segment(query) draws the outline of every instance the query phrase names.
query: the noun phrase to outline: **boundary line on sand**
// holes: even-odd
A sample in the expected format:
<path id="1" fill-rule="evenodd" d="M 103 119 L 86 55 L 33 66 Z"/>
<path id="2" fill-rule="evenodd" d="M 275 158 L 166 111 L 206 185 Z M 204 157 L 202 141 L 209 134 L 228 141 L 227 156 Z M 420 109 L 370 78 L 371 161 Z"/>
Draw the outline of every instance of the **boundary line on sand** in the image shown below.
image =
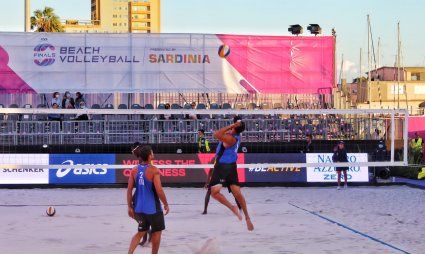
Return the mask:
<path id="1" fill-rule="evenodd" d="M 335 224 L 352 232 L 374 241 L 391 248 L 395 250 L 399 251 L 405 254 L 412 254 L 408 252 L 395 246 L 378 239 L 367 234 L 354 229 L 348 226 L 331 219 L 321 215 L 317 213 L 298 206 L 289 202 L 288 203 L 288 204 L 294 207 L 309 213 L 327 221 Z"/>

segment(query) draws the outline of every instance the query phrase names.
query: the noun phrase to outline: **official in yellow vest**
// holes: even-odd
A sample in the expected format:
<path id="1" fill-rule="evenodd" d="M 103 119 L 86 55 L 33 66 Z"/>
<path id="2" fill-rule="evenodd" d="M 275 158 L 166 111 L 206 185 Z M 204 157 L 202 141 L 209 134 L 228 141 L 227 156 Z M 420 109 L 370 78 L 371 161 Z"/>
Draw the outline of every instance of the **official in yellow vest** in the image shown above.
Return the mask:
<path id="1" fill-rule="evenodd" d="M 202 129 L 198 131 L 198 152 L 201 153 L 206 153 L 210 152 L 210 149 L 209 142 L 205 137 L 205 131 Z"/>

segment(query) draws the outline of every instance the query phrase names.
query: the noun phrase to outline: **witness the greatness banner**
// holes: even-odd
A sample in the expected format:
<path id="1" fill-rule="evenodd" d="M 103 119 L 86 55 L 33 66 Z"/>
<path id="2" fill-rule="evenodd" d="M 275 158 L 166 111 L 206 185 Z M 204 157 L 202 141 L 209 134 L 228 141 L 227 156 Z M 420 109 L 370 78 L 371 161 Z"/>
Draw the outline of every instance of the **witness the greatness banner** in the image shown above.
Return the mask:
<path id="1" fill-rule="evenodd" d="M 278 167 L 269 167 L 265 168 L 260 166 L 252 166 L 246 170 L 246 181 L 249 182 L 306 182 L 306 169 L 298 167 L 286 167 L 282 168 Z M 247 164 L 256 163 L 305 163 L 306 158 L 305 154 L 298 153 L 294 154 L 248 154 L 245 161 Z"/>
<path id="2" fill-rule="evenodd" d="M 331 36 L 265 36 L 198 34 L 84 34 L 50 33 L 10 33 L 2 32 L 0 36 L 0 93 L 48 93 L 72 89 L 84 93 L 143 92 L 148 93 L 165 91 L 170 92 L 214 92 L 240 94 L 257 93 L 269 93 L 330 94 L 334 83 L 334 58 L 335 38 Z"/>
<path id="3" fill-rule="evenodd" d="M 181 168 L 161 169 L 160 167 L 161 180 L 165 183 L 202 183 L 206 182 L 208 173 L 210 169 L 208 168 Z M 153 165 L 184 165 L 207 164 L 213 164 L 213 159 L 216 154 L 155 154 L 155 159 L 152 161 Z M 117 154 L 116 159 L 116 164 L 123 165 L 136 165 L 140 162 L 132 154 Z M 127 183 L 129 175 L 130 175 L 131 167 L 127 169 L 117 169 L 116 174 L 116 183 Z M 245 169 L 238 169 L 239 177 L 239 182 L 245 182 Z M 238 163 L 244 163 L 245 154 L 239 154 L 238 159 Z"/>

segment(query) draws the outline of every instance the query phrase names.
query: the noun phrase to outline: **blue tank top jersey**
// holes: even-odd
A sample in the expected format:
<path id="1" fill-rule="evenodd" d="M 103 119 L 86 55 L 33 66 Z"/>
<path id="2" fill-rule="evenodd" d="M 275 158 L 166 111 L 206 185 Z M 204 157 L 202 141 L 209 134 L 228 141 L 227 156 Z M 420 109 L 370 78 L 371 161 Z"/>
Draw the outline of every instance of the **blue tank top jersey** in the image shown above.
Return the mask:
<path id="1" fill-rule="evenodd" d="M 233 146 L 226 148 L 225 148 L 224 152 L 219 161 L 219 163 L 226 163 L 224 164 L 236 163 L 237 161 L 238 155 L 237 155 L 240 143 L 240 135 L 235 135 L 237 134 L 233 135 L 232 135 L 236 140 L 235 144 Z M 219 143 L 216 150 L 216 155 L 218 155 L 219 154 L 221 149 L 222 149 L 222 142 L 219 142 Z"/>
<path id="2" fill-rule="evenodd" d="M 146 170 L 149 165 L 138 165 L 138 169 L 137 174 L 135 179 L 135 183 L 136 189 L 134 197 L 134 209 L 136 213 L 153 214 L 158 213 L 156 212 L 162 211 L 159 200 L 153 182 L 148 180 L 145 175 Z"/>

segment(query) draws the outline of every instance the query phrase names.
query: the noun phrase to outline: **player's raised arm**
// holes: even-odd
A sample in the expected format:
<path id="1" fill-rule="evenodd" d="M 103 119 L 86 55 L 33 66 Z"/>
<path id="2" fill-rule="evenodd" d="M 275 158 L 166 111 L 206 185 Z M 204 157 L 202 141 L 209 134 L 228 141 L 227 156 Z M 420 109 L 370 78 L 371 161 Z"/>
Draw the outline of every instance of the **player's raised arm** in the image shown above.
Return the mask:
<path id="1" fill-rule="evenodd" d="M 151 166 L 151 170 L 153 171 L 153 181 L 155 188 L 157 194 L 164 206 L 165 214 L 166 216 L 169 212 L 169 207 L 166 196 L 161 183 L 159 170 L 154 166 Z"/>
<path id="2" fill-rule="evenodd" d="M 222 128 L 215 132 L 214 133 L 214 137 L 222 142 L 227 146 L 232 146 L 237 142 L 235 138 L 231 135 L 228 134 L 229 131 L 241 125 L 240 121 L 235 123 L 230 125 Z"/>

